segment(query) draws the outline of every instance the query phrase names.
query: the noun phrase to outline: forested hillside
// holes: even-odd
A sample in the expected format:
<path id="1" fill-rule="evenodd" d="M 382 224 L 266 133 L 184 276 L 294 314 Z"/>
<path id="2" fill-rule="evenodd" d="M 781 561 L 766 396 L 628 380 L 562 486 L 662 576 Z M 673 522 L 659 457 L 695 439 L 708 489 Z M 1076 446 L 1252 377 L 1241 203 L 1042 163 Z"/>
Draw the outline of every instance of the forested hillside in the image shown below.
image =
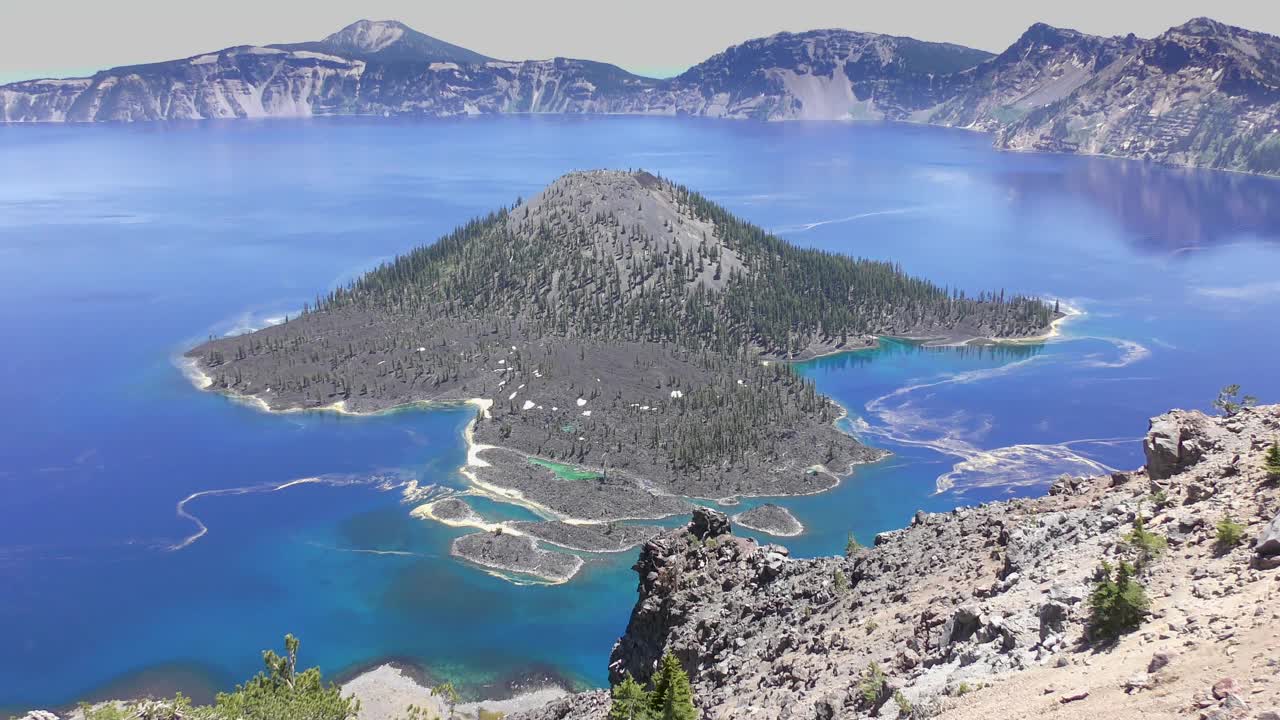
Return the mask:
<path id="1" fill-rule="evenodd" d="M 488 408 L 476 425 L 476 438 L 503 449 L 487 451 L 480 475 L 559 516 L 609 520 L 626 504 L 629 518 L 668 515 L 674 507 L 644 499 L 652 492 L 704 497 L 817 492 L 831 487 L 850 464 L 880 456 L 831 426 L 842 411 L 782 361 L 872 345 L 877 335 L 962 338 L 1027 336 L 1045 330 L 1056 310 L 1038 300 L 987 292 L 975 298 L 910 276 L 895 265 L 793 247 L 686 188 L 645 172 L 595 171 L 568 174 L 529 200 L 469 222 L 435 243 L 411 251 L 328 294 L 288 323 L 243 336 L 212 340 L 189 353 L 217 390 L 249 397 L 275 410 L 327 407 L 364 413 L 413 402 L 483 399 Z M 528 458 L 568 463 L 599 480 L 596 500 L 581 494 L 582 482 L 562 477 Z"/>

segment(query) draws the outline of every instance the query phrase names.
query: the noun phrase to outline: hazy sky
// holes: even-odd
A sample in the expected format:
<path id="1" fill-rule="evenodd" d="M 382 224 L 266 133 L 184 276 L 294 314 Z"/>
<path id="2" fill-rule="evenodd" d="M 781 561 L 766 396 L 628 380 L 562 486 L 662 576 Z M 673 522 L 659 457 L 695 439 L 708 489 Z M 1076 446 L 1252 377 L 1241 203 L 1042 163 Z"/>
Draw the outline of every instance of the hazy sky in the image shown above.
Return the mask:
<path id="1" fill-rule="evenodd" d="M 103 67 L 178 58 L 233 45 L 316 40 L 359 18 L 398 19 L 425 33 L 501 59 L 526 59 L 564 55 L 611 62 L 644 74 L 673 74 L 739 41 L 780 31 L 835 27 L 913 36 L 919 39 L 954 42 L 993 51 L 1003 50 L 1035 20 L 1098 34 L 1154 35 L 1198 15 L 1280 35 L 1280 3 L 1273 0 L 1059 0 L 950 0 L 943 2 L 896 0 L 527 0 L 521 2 L 474 0 L 362 0 L 355 2 L 280 0 L 5 0 L 0 11 L 0 82 L 34 76 L 84 74 Z"/>

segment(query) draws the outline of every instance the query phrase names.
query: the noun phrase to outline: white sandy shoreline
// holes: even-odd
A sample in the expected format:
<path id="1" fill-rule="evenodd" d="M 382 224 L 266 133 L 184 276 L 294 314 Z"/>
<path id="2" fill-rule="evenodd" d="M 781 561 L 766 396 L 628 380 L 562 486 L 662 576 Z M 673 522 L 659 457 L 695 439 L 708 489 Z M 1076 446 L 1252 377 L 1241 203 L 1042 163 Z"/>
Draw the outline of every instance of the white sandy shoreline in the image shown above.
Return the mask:
<path id="1" fill-rule="evenodd" d="M 342 694 L 355 696 L 360 702 L 359 720 L 393 720 L 404 717 L 406 709 L 411 705 L 426 709 L 428 717 L 449 717 L 449 710 L 443 699 L 432 695 L 431 688 L 424 686 L 395 665 L 384 664 L 356 676 L 342 685 Z M 565 689 L 549 686 L 524 692 L 507 699 L 461 703 L 456 707 L 457 717 L 468 719 L 477 718 L 480 709 L 507 715 L 538 708 L 569 694 Z"/>

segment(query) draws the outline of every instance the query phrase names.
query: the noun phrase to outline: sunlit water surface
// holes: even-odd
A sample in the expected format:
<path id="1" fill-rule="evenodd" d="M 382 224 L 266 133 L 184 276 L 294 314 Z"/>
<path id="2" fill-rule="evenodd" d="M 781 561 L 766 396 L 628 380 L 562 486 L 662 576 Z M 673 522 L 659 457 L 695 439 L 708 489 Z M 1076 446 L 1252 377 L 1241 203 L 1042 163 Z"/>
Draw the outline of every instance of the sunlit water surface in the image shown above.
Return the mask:
<path id="1" fill-rule="evenodd" d="M 634 602 L 633 553 L 589 557 L 584 573 L 564 586 L 517 585 L 449 559 L 448 542 L 461 531 L 410 518 L 400 490 L 407 480 L 459 488 L 467 409 L 413 410 L 365 419 L 306 413 L 274 416 L 194 389 L 173 363 L 182 350 L 206 336 L 260 327 L 398 252 L 428 242 L 470 217 L 531 194 L 566 170 L 644 167 L 671 177 L 801 245 L 900 262 L 908 271 L 972 292 L 990 289 L 1057 297 L 1085 313 L 1066 325 L 1063 338 L 1037 347 L 926 350 L 902 343 L 807 363 L 802 370 L 849 410 L 848 429 L 895 454 L 824 495 L 785 500 L 808 530 L 785 541 L 800 556 L 840 552 L 850 531 L 864 542 L 926 510 L 1043 491 L 1056 473 L 1138 467 L 1146 419 L 1171 407 L 1205 407 L 1220 385 L 1234 381 L 1266 400 L 1279 401 L 1280 182 L 1244 176 L 1172 170 L 1113 160 L 995 153 L 984 135 L 909 126 L 745 123 L 664 119 L 509 118 L 434 122 L 336 121 L 0 128 L 0 395 L 6 403 L 0 456 L 0 708 L 63 704 L 85 697 L 180 689 L 204 698 L 257 670 L 258 652 L 291 631 L 303 639 L 303 661 L 335 674 L 397 657 L 480 690 L 532 672 L 583 684 L 604 683 L 608 653 Z M 521 511 L 480 503 L 492 517 L 522 517 Z"/>

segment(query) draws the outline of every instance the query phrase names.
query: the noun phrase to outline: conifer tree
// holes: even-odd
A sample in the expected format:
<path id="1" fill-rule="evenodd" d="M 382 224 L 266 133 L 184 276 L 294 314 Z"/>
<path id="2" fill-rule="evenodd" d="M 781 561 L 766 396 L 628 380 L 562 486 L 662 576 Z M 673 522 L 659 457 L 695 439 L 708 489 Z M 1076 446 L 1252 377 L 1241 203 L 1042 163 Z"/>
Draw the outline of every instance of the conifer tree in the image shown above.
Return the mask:
<path id="1" fill-rule="evenodd" d="M 654 689 L 650 696 L 650 707 L 656 720 L 697 720 L 697 711 L 693 704 L 692 691 L 688 676 L 674 655 L 669 652 L 662 658 L 658 672 L 654 679 Z"/>
<path id="2" fill-rule="evenodd" d="M 1122 561 L 1114 572 L 1112 566 L 1104 561 L 1099 571 L 1097 580 L 1089 598 L 1090 626 L 1096 636 L 1107 639 L 1113 639 L 1125 632 L 1139 626 L 1148 613 L 1150 602 L 1141 584 L 1134 578 L 1135 570 L 1132 564 Z"/>
<path id="3" fill-rule="evenodd" d="M 1280 442 L 1275 442 L 1270 448 L 1265 455 L 1264 464 L 1264 469 L 1270 480 L 1280 480 Z"/>
<path id="4" fill-rule="evenodd" d="M 608 720 L 650 720 L 653 716 L 650 707 L 650 697 L 640 684 L 628 673 L 621 683 L 612 689 L 612 704 L 608 716 Z"/>

